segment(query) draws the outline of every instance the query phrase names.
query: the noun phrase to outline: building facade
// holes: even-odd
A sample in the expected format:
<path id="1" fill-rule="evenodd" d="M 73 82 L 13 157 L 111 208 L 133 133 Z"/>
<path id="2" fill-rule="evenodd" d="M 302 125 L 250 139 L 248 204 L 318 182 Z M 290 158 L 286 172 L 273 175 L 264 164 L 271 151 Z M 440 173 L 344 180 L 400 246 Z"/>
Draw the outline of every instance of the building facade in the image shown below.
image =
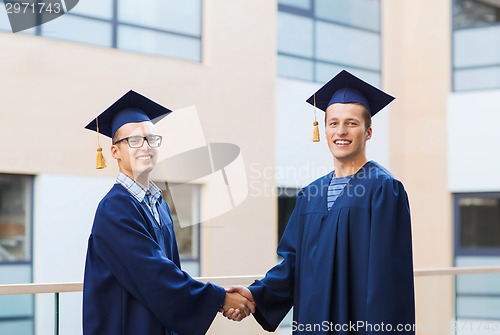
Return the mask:
<path id="1" fill-rule="evenodd" d="M 2 139 L 21 139 L 7 149 L 0 165 L 2 176 L 2 245 L 15 260 L 2 258 L 0 277 L 2 283 L 27 282 L 82 282 L 87 241 L 97 204 L 114 182 L 118 169 L 109 154 L 110 139 L 100 137 L 109 167 L 99 171 L 95 169 L 96 134 L 84 129 L 85 125 L 131 88 L 176 111 L 195 105 L 205 139 L 211 143 L 230 143 L 239 147 L 247 172 L 253 164 L 266 168 L 274 168 L 275 39 L 276 4 L 266 1 L 154 1 L 139 11 L 131 1 L 83 1 L 68 14 L 29 31 L 13 34 L 10 30 L 5 12 L 2 7 L 0 40 L 2 77 L 1 124 Z M 243 203 L 230 212 L 191 228 L 199 229 L 199 239 L 183 236 L 199 246 L 190 246 L 184 259 L 199 255 L 198 264 L 185 266 L 193 275 L 213 276 L 257 274 L 274 265 L 276 202 L 271 195 L 249 193 Z M 53 296 L 2 298 L 0 334 L 51 334 L 53 327 Z M 77 334 L 81 331 L 81 296 L 76 293 L 61 296 L 62 333 Z M 211 333 L 230 333 L 255 334 L 260 327 L 249 320 L 244 328 L 219 316 L 211 329 Z M 184 134 L 194 134 L 193 124 L 185 124 Z M 164 17 L 174 17 L 174 28 L 165 23 Z M 167 146 L 176 140 L 164 133 Z M 245 236 L 245 241 L 259 241 L 259 247 L 254 243 L 245 243 L 237 236 Z M 158 124 L 159 128 L 167 126 L 168 117 Z M 264 177 L 252 176 L 255 184 Z"/>
<path id="2" fill-rule="evenodd" d="M 0 283 L 39 282 L 75 282 L 82 281 L 86 244 L 97 203 L 114 182 L 117 170 L 108 154 L 108 168 L 97 172 L 94 167 L 96 135 L 83 129 L 89 121 L 129 89 L 133 89 L 180 113 L 187 113 L 184 107 L 195 105 L 205 141 L 213 143 L 230 143 L 240 147 L 249 192 L 243 202 L 224 214 L 197 225 L 177 229 L 185 268 L 193 275 L 212 276 L 262 274 L 277 262 L 275 247 L 293 204 L 296 190 L 332 170 L 333 162 L 323 135 L 321 143 L 311 143 L 314 109 L 304 101 L 342 68 L 348 70 L 395 96 L 396 100 L 373 120 L 374 134 L 368 145 L 368 157 L 387 167 L 405 186 L 409 194 L 413 226 L 414 262 L 416 268 L 495 264 L 500 260 L 500 175 L 500 152 L 496 150 L 500 81 L 499 24 L 500 3 L 496 0 L 401 1 L 387 0 L 242 0 L 149 1 L 145 4 L 124 0 L 83 0 L 67 15 L 23 32 L 12 34 L 6 14 L 0 9 L 1 135 L 6 142 L 0 166 Z M 466 319 L 500 319 L 495 278 L 459 277 L 456 288 L 451 278 L 416 279 L 417 325 L 420 334 L 433 334 L 456 317 Z M 0 334 L 15 329 L 16 334 L 49 334 L 52 326 L 51 297 L 0 297 Z M 265 334 L 251 318 L 237 325 L 217 317 L 210 334 Z M 77 334 L 81 327 L 79 294 L 64 295 L 61 306 L 72 314 L 63 320 L 62 331 Z M 194 223 L 207 199 L 203 198 L 204 183 L 185 188 L 182 205 L 192 212 Z M 185 131 L 169 138 L 168 144 L 197 130 L 188 122 Z M 170 116 L 157 125 L 167 132 Z M 156 182 L 168 181 L 160 173 Z M 102 147 L 110 145 L 101 137 Z"/>

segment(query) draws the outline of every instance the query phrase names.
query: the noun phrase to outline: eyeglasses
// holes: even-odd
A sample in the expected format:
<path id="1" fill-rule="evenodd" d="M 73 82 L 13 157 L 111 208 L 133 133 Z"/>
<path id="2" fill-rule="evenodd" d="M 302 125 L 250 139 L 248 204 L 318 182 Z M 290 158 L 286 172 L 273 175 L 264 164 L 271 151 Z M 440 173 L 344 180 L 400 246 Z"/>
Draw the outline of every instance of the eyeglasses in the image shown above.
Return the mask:
<path id="1" fill-rule="evenodd" d="M 162 140 L 162 136 L 158 135 L 149 135 L 144 137 L 140 136 L 132 136 L 121 139 L 114 142 L 115 145 L 123 141 L 127 141 L 129 147 L 132 148 L 140 148 L 144 145 L 144 140 L 146 140 L 149 146 L 153 148 L 155 148 L 160 147 Z"/>

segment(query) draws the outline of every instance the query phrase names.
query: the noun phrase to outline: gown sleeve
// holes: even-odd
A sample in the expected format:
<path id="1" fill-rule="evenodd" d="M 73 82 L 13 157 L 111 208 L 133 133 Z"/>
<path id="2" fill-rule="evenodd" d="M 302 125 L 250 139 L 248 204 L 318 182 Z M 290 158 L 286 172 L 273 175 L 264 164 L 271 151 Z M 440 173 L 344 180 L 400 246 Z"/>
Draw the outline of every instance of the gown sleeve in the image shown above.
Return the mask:
<path id="1" fill-rule="evenodd" d="M 414 286 L 413 275 L 411 225 L 409 205 L 407 195 L 402 184 L 398 180 L 388 179 L 376 190 L 371 202 L 371 224 L 369 254 L 368 285 L 366 308 L 366 323 L 374 325 L 383 323 L 391 328 L 399 334 L 414 334 L 413 326 L 415 321 Z M 400 331 L 396 328 L 402 326 L 407 328 Z"/>
<path id="2" fill-rule="evenodd" d="M 294 209 L 291 215 L 283 235 L 278 245 L 277 251 L 278 255 L 282 257 L 282 261 L 267 272 L 266 276 L 261 280 L 256 280 L 249 288 L 256 303 L 256 312 L 253 314 L 257 322 L 261 325 L 264 330 L 271 331 L 275 331 L 283 319 L 287 314 L 293 305 L 294 301 L 295 273 L 297 244 L 299 240 L 300 228 L 299 219 L 300 205 L 303 195 L 302 191 L 298 195 Z"/>
<path id="3" fill-rule="evenodd" d="M 147 229 L 145 220 L 136 204 L 125 196 L 120 195 L 104 200 L 97 212 L 92 232 L 94 249 L 99 258 L 127 291 L 149 309 L 165 327 L 180 334 L 188 334 L 192 335 L 205 334 L 210 326 L 225 298 L 225 292 L 223 288 L 209 283 L 198 282 L 177 267 L 164 253 Z"/>

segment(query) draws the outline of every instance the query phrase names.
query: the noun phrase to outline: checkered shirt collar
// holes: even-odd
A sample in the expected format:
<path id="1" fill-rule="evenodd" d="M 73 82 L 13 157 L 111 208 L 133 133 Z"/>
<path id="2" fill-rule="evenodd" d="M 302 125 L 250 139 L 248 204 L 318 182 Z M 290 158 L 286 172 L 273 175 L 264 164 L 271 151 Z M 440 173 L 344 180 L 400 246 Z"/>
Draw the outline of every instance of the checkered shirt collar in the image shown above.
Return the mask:
<path id="1" fill-rule="evenodd" d="M 152 182 L 149 183 L 150 188 L 148 189 L 138 182 L 121 172 L 117 176 L 116 182 L 120 184 L 133 196 L 140 202 L 143 202 L 147 192 L 151 192 L 151 199 L 154 204 L 158 201 L 162 194 L 161 190 Z"/>

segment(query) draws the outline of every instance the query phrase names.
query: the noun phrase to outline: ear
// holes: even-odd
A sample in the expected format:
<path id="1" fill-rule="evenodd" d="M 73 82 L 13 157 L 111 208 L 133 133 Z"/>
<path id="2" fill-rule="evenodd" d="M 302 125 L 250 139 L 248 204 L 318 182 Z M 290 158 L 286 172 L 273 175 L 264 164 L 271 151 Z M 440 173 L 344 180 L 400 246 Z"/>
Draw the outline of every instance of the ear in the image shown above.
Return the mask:
<path id="1" fill-rule="evenodd" d="M 120 158 L 120 151 L 117 145 L 112 145 L 110 150 L 111 150 L 112 157 L 117 160 L 121 159 Z"/>
<path id="2" fill-rule="evenodd" d="M 367 140 L 371 139 L 372 135 L 372 127 L 369 127 L 366 131 L 365 140 Z"/>

